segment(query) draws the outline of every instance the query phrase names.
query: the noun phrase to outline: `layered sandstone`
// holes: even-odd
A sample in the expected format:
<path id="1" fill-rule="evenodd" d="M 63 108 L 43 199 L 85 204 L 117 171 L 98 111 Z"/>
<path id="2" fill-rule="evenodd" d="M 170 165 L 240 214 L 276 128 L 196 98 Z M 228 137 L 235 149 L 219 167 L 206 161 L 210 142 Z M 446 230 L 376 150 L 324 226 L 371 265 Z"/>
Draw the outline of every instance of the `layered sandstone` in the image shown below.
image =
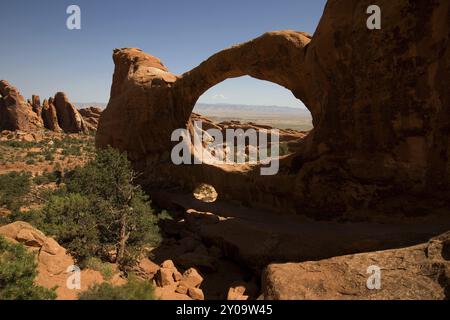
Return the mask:
<path id="1" fill-rule="evenodd" d="M 100 121 L 97 142 L 100 147 L 111 145 L 127 152 L 137 169 L 144 171 L 148 188 L 178 185 L 191 190 L 199 183 L 204 182 L 214 186 L 220 197 L 285 212 L 309 214 L 317 218 L 333 218 L 349 210 L 372 207 L 388 212 L 392 210 L 410 215 L 425 214 L 412 202 L 429 200 L 432 206 L 446 206 L 450 181 L 449 142 L 450 118 L 448 81 L 450 77 L 450 53 L 449 44 L 450 14 L 448 1 L 440 0 L 421 5 L 404 0 L 396 1 L 381 0 L 377 3 L 383 11 L 383 26 L 381 30 L 368 30 L 366 25 L 368 0 L 348 1 L 329 1 L 314 37 L 301 32 L 291 31 L 270 32 L 256 39 L 221 51 L 187 73 L 178 76 L 170 73 L 160 60 L 137 49 L 116 49 L 113 56 L 115 67 L 110 101 Z M 248 167 L 233 169 L 210 165 L 178 166 L 171 165 L 170 152 L 173 144 L 170 140 L 172 130 L 188 127 L 192 110 L 197 100 L 205 91 L 223 80 L 245 75 L 273 82 L 287 88 L 308 107 L 312 114 L 314 128 L 302 142 L 296 153 L 283 160 L 277 176 L 259 176 L 259 168 Z"/>

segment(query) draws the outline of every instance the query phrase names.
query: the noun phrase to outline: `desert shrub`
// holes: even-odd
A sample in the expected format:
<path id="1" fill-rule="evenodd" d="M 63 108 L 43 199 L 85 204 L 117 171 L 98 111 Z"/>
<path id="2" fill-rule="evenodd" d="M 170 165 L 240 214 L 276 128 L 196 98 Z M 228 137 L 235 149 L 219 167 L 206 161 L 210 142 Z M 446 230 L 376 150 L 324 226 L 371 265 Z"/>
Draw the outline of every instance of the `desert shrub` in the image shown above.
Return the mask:
<path id="1" fill-rule="evenodd" d="M 73 155 L 74 156 L 81 156 L 81 151 L 79 146 L 75 145 L 72 145 L 67 147 L 62 151 L 62 155 L 67 156 Z"/>
<path id="2" fill-rule="evenodd" d="M 166 210 L 162 210 L 158 215 L 158 220 L 173 220 L 173 218 L 171 214 Z"/>
<path id="3" fill-rule="evenodd" d="M 112 264 L 103 262 L 102 260 L 96 257 L 91 257 L 87 259 L 85 264 L 86 268 L 87 268 L 98 271 L 102 274 L 103 278 L 108 281 L 114 276 L 115 270 Z"/>
<path id="4" fill-rule="evenodd" d="M 116 248 L 117 260 L 121 263 L 129 264 L 145 244 L 156 244 L 159 239 L 159 231 L 156 224 L 157 219 L 150 205 L 148 198 L 139 186 L 135 184 L 136 175 L 133 171 L 125 153 L 121 153 L 111 148 L 97 151 L 96 158 L 85 166 L 74 170 L 64 181 L 68 192 L 83 194 L 91 198 L 97 207 L 104 208 L 97 216 L 97 223 L 103 246 Z"/>
<path id="5" fill-rule="evenodd" d="M 35 183 L 37 185 L 42 185 L 47 184 L 53 182 L 57 182 L 60 178 L 60 174 L 61 173 L 53 171 L 55 172 L 45 172 L 41 175 L 39 175 L 33 178 L 33 183 Z"/>
<path id="6" fill-rule="evenodd" d="M 23 203 L 23 196 L 27 194 L 30 190 L 30 182 L 31 174 L 27 172 L 11 172 L 6 174 L 0 175 L 0 206 L 4 206 L 11 210 L 18 210 Z"/>
<path id="7" fill-rule="evenodd" d="M 30 165 L 34 165 L 35 164 L 35 160 L 33 159 L 27 159 L 25 163 L 25 164 Z"/>
<path id="8" fill-rule="evenodd" d="M 34 145 L 35 147 L 35 143 L 26 141 L 13 140 L 10 140 L 2 142 L 3 145 L 13 148 L 20 149 L 28 149 L 33 147 Z"/>
<path id="9" fill-rule="evenodd" d="M 31 209 L 33 210 L 26 211 L 26 212 L 18 210 L 14 210 L 9 214 L 3 217 L 3 219 L 0 224 L 7 224 L 12 223 L 16 221 L 22 221 L 30 223 L 32 225 L 36 226 L 36 227 L 41 225 L 43 220 L 43 218 L 42 211 L 37 209 Z"/>
<path id="10" fill-rule="evenodd" d="M 28 152 L 26 155 L 27 158 L 35 158 L 40 154 L 37 152 Z"/>
<path id="11" fill-rule="evenodd" d="M 100 249 L 100 242 L 96 218 L 98 211 L 104 209 L 96 206 L 88 197 L 79 194 L 70 193 L 62 195 L 55 195 L 51 196 L 45 206 L 41 210 L 20 214 L 29 217 L 28 221 L 45 233 L 56 237 L 59 243 L 62 245 L 79 261 L 82 266 L 85 259 L 98 254 Z"/>
<path id="12" fill-rule="evenodd" d="M 10 215 L 4 215 L 0 214 L 0 226 L 2 226 L 10 223 Z"/>
<path id="13" fill-rule="evenodd" d="M 36 263 L 33 254 L 28 252 L 22 245 L 10 243 L 0 236 L 0 300 L 46 300 L 55 299 L 56 295 L 54 291 L 35 285 L 34 280 L 37 274 L 36 267 Z"/>
<path id="14" fill-rule="evenodd" d="M 88 290 L 80 294 L 79 297 L 80 300 L 155 300 L 154 289 L 151 283 L 147 281 L 140 280 L 133 276 L 130 276 L 127 283 L 121 286 L 113 286 L 108 283 L 97 284 L 93 286 Z"/>
<path id="15" fill-rule="evenodd" d="M 54 160 L 54 156 L 53 153 L 49 152 L 45 152 L 47 153 L 44 153 L 44 159 L 47 161 L 52 161 Z"/>
<path id="16" fill-rule="evenodd" d="M 139 186 L 134 183 L 135 175 L 131 168 L 126 156 L 111 148 L 97 152 L 96 158 L 83 167 L 67 172 L 64 177 L 65 187 L 57 189 L 51 195 L 47 195 L 48 200 L 42 209 L 12 215 L 13 219 L 27 221 L 46 233 L 55 237 L 77 260 L 78 264 L 84 266 L 88 258 L 95 257 L 116 262 L 122 267 L 132 265 L 145 246 L 158 244 L 160 237 L 157 222 L 158 218 L 154 214 L 147 197 Z"/>

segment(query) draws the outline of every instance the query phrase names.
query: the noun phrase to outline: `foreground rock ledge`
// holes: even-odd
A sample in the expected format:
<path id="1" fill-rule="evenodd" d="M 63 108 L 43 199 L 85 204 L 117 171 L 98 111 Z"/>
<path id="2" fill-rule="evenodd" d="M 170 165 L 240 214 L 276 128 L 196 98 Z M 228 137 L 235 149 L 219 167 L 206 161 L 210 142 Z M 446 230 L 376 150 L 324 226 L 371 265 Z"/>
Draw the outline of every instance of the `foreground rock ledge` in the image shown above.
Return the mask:
<path id="1" fill-rule="evenodd" d="M 431 240 L 428 243 L 406 248 L 343 256 L 314 262 L 275 264 L 270 264 L 262 275 L 264 299 L 284 300 L 323 299 L 390 299 L 388 300 L 399 299 L 405 300 L 410 299 L 450 299 L 450 231 Z M 366 273 L 369 266 L 377 266 L 381 268 L 381 289 L 369 290 L 366 285 L 367 280 L 371 274 Z"/>

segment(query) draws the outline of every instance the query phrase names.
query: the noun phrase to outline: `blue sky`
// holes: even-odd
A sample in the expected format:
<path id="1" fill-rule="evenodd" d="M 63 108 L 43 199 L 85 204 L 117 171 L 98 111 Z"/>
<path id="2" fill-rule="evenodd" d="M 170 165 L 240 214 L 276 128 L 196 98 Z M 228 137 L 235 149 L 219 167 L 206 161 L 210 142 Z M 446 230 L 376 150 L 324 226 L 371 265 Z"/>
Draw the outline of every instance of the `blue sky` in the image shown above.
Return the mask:
<path id="1" fill-rule="evenodd" d="M 110 1 L 100 0 L 26 0 L 14 0 L 2 5 L 0 12 L 0 29 L 3 35 L 0 59 L 0 79 L 6 79 L 21 90 L 23 96 L 30 97 L 33 92 L 47 98 L 57 91 L 65 91 L 73 102 L 108 102 L 113 71 L 112 49 L 122 47 L 137 47 L 160 58 L 175 75 L 188 71 L 216 52 L 237 43 L 249 40 L 271 30 L 292 29 L 313 33 L 321 17 L 326 0 L 280 0 L 274 1 L 240 0 L 185 0 L 159 1 L 147 0 Z M 299 104 L 289 91 L 276 85 L 246 77 L 224 81 L 207 91 L 199 101 L 207 103 L 237 103 L 267 105 L 295 106 Z M 81 7 L 81 30 L 67 30 L 66 25 L 66 9 L 71 3 Z"/>

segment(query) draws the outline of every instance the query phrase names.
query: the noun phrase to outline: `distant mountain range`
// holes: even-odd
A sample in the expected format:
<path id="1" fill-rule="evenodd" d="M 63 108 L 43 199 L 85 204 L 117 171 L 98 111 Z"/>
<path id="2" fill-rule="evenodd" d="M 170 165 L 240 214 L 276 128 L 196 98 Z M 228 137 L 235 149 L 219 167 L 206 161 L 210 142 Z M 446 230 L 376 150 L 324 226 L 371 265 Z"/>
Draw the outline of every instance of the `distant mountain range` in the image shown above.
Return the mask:
<path id="1" fill-rule="evenodd" d="M 82 103 L 76 102 L 73 104 L 79 109 L 90 107 L 98 107 L 102 109 L 105 109 L 107 105 L 107 103 L 95 102 L 86 102 Z"/>
<path id="2" fill-rule="evenodd" d="M 223 113 L 223 112 L 232 114 L 234 112 L 254 112 L 259 114 L 263 113 L 270 114 L 276 113 L 277 114 L 294 114 L 296 115 L 305 114 L 305 115 L 310 113 L 308 109 L 304 108 L 300 108 L 277 106 L 253 105 L 240 104 L 218 103 L 213 104 L 207 103 L 197 103 L 194 108 L 194 112 L 204 113 L 218 112 Z M 104 102 L 75 102 L 75 106 L 79 109 L 90 107 L 99 107 L 105 109 L 108 103 Z"/>
<path id="3" fill-rule="evenodd" d="M 301 130 L 308 130 L 312 129 L 312 120 L 311 115 L 308 109 L 299 107 L 272 106 L 262 105 L 221 104 L 197 103 L 193 111 L 206 117 L 215 122 L 220 122 L 224 121 L 237 120 L 243 122 L 252 122 L 265 125 L 269 125 L 275 128 L 287 129 L 286 128 Z M 106 109 L 107 103 L 95 102 L 74 103 L 78 109 L 95 106 L 102 109 Z"/>
<path id="4" fill-rule="evenodd" d="M 291 114 L 296 115 L 309 115 L 310 113 L 308 109 L 304 108 L 300 108 L 279 106 L 255 105 L 226 104 L 215 104 L 197 103 L 194 109 L 194 112 L 207 114 L 214 113 L 224 113 L 233 114 L 234 112 L 243 113 L 270 114 L 276 114 L 280 115 L 283 114 L 287 115 Z"/>
<path id="5" fill-rule="evenodd" d="M 219 113 L 221 114 L 226 113 L 232 115 L 234 112 L 243 113 L 270 114 L 287 115 L 291 114 L 299 116 L 300 115 L 310 115 L 309 109 L 303 108 L 280 106 L 272 105 L 274 106 L 262 105 L 252 105 L 230 104 L 217 104 L 197 103 L 194 108 L 194 112 L 199 113 L 211 114 L 212 113 Z M 74 103 L 76 107 L 80 109 L 93 106 L 98 107 L 102 109 L 106 108 L 107 103 L 99 102 L 85 102 L 81 103 Z"/>

